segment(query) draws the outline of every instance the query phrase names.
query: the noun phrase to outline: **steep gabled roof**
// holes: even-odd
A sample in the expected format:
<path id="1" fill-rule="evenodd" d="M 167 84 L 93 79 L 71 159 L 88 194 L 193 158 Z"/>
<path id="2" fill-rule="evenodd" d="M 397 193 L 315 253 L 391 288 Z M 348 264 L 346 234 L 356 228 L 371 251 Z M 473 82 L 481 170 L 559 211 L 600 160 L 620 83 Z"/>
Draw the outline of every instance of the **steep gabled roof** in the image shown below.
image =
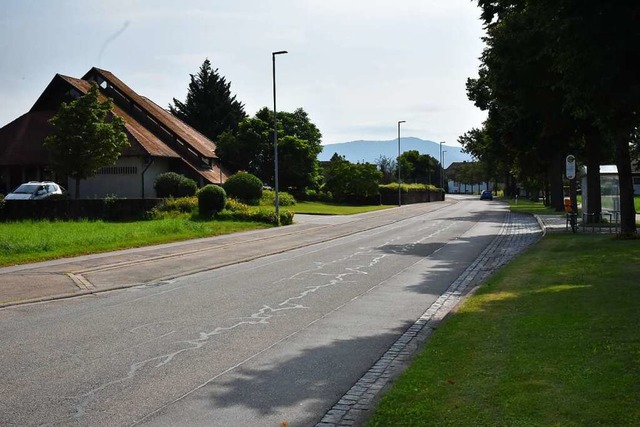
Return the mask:
<path id="1" fill-rule="evenodd" d="M 140 108 L 154 120 L 165 128 L 184 143 L 191 149 L 201 156 L 207 158 L 218 158 L 215 154 L 216 146 L 212 141 L 171 114 L 167 111 L 145 97 L 139 95 L 109 71 L 93 67 L 90 71 L 83 76 L 84 80 L 95 78 L 96 74 L 106 81 L 110 85 L 123 96 Z"/>
<path id="2" fill-rule="evenodd" d="M 120 107 L 114 104 L 113 113 L 122 118 L 125 122 L 125 128 L 130 140 L 135 140 L 144 150 L 148 154 L 152 156 L 177 158 L 181 157 L 177 153 L 163 142 L 147 129 L 134 119 Z M 64 80 L 74 87 L 77 90 L 85 95 L 92 85 L 90 81 L 59 75 Z M 101 94 L 100 96 L 101 100 L 107 99 Z M 125 150 L 124 154 L 130 154 Z"/>
<path id="3" fill-rule="evenodd" d="M 29 112 L 0 129 L 0 165 L 47 165 L 51 158 L 42 144 L 45 138 L 52 130 L 49 120 L 54 116 L 61 102 L 68 102 L 88 92 L 93 80 L 100 85 L 106 82 L 109 90 L 101 91 L 99 99 L 103 100 L 114 92 L 119 98 L 115 101 L 111 112 L 124 120 L 126 133 L 131 145 L 123 151 L 122 156 L 134 156 L 147 155 L 153 157 L 180 159 L 184 167 L 191 170 L 211 183 L 222 183 L 229 177 L 228 171 L 222 169 L 215 153 L 215 144 L 204 136 L 148 99 L 137 94 L 110 72 L 93 67 L 82 79 L 56 74 Z M 164 140 L 149 127 L 151 123 L 157 124 L 169 138 Z M 129 112 L 128 106 L 135 110 L 133 114 L 142 113 L 140 118 Z"/>
<path id="4" fill-rule="evenodd" d="M 28 112 L 1 128 L 0 133 L 0 165 L 6 166 L 11 165 L 19 165 L 38 166 L 47 164 L 49 161 L 49 154 L 43 146 L 42 142 L 47 135 L 52 131 L 52 126 L 48 121 L 55 115 L 55 111 L 39 111 L 35 112 Z"/>

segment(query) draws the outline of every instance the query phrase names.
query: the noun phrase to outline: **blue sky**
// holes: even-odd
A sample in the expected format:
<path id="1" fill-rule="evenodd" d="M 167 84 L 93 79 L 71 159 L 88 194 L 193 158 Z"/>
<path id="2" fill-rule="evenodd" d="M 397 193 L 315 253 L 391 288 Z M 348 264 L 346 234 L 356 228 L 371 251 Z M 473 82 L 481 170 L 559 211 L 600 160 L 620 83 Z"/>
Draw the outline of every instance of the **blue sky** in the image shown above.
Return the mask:
<path id="1" fill-rule="evenodd" d="M 162 0 L 0 0 L 0 126 L 7 124 L 28 110 L 56 73 L 80 77 L 94 65 L 111 71 L 136 91 L 166 108 L 173 98 L 185 99 L 190 74 L 195 73 L 206 57 L 231 84 L 231 89 L 251 116 L 262 106 L 272 107 L 272 84 L 271 51 L 286 50 L 290 53 L 276 57 L 278 110 L 291 111 L 298 107 L 304 108 L 322 132 L 324 144 L 363 139 L 386 140 L 397 137 L 397 120 L 406 120 L 401 134 L 455 145 L 460 134 L 480 125 L 486 116 L 466 99 L 465 80 L 476 76 L 483 45 L 483 31 L 476 2 L 469 0 L 253 0 L 166 1 Z"/>

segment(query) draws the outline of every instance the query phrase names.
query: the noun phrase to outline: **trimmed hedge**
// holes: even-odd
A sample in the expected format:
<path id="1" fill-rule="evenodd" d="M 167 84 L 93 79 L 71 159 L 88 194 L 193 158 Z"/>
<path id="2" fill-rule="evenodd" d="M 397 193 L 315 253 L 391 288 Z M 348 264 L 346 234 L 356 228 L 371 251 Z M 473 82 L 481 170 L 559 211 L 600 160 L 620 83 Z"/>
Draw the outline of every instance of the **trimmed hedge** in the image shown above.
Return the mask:
<path id="1" fill-rule="evenodd" d="M 400 188 L 402 204 L 407 204 L 428 202 L 435 201 L 444 201 L 444 190 L 433 185 L 423 184 L 401 184 Z M 393 184 L 379 185 L 380 199 L 382 204 L 396 204 L 398 201 L 398 183 L 391 183 Z"/>
<path id="2" fill-rule="evenodd" d="M 30 219 L 35 220 L 47 219 L 52 220 L 72 220 L 85 219 L 94 220 L 98 219 L 110 221 L 134 221 L 148 219 L 148 212 L 152 210 L 163 201 L 159 199 L 119 199 L 115 198 L 95 199 L 68 199 L 51 197 L 44 200 L 5 200 L 5 206 L 0 211 L 0 220 L 9 221 Z"/>

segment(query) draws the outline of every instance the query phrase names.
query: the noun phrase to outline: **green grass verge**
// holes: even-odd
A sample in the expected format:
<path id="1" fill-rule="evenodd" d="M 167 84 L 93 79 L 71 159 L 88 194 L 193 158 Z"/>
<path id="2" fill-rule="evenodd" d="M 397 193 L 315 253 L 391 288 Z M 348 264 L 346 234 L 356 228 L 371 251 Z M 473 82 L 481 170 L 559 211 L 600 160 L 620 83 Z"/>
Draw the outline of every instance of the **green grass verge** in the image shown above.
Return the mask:
<path id="1" fill-rule="evenodd" d="M 380 402 L 367 426 L 639 426 L 640 419 L 640 240 L 618 241 L 608 236 L 563 234 L 548 236 L 485 283 L 434 334 L 428 345 Z"/>
<path id="2" fill-rule="evenodd" d="M 299 214 L 335 215 L 348 215 L 386 209 L 394 206 L 389 205 L 379 205 L 357 206 L 350 206 L 326 203 L 322 202 L 298 202 L 292 206 L 286 206 L 285 208 Z"/>
<path id="3" fill-rule="evenodd" d="M 545 206 L 542 202 L 534 202 L 525 198 L 526 199 L 518 199 L 517 204 L 514 199 L 504 199 L 507 200 L 510 206 L 510 210 L 513 212 L 528 213 L 542 215 L 563 215 L 563 212 L 556 212 L 553 208 Z"/>
<path id="4" fill-rule="evenodd" d="M 27 221 L 4 223 L 0 224 L 0 266 L 4 266 L 114 250 L 220 235 L 261 228 L 269 228 L 267 224 L 252 222 L 228 221 L 193 221 L 185 217 L 124 223 L 116 223 L 97 221 L 83 221 L 73 222 Z"/>

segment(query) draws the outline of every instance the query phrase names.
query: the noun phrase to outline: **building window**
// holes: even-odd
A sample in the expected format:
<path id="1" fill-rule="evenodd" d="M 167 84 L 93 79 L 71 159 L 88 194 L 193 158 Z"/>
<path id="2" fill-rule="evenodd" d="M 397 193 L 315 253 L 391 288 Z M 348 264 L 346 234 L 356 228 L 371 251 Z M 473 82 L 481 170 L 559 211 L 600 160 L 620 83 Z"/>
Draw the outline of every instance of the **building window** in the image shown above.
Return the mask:
<path id="1" fill-rule="evenodd" d="M 633 185 L 640 185 L 640 176 L 634 176 L 633 179 Z"/>
<path id="2" fill-rule="evenodd" d="M 109 167 L 104 167 L 99 170 L 97 174 L 100 175 L 133 175 L 137 174 L 137 166 L 111 166 Z"/>

